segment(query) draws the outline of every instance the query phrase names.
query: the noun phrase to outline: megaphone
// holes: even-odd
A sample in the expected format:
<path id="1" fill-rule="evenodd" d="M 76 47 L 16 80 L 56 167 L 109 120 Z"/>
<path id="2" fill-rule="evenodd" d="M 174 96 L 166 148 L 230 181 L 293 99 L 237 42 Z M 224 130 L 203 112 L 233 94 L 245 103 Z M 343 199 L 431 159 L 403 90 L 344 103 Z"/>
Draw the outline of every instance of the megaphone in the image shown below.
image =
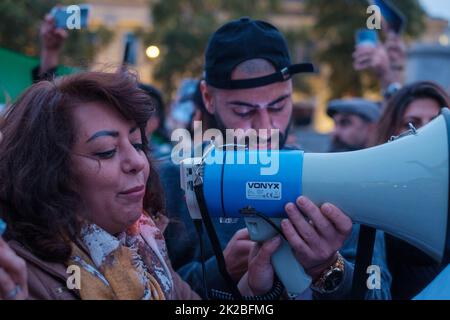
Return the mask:
<path id="1" fill-rule="evenodd" d="M 450 263 L 449 173 L 450 127 L 450 111 L 445 107 L 439 116 L 422 128 L 382 145 L 358 151 L 341 153 L 305 153 L 301 151 L 268 151 L 271 159 L 278 161 L 278 170 L 272 175 L 260 174 L 268 162 L 250 161 L 261 154 L 257 151 L 215 150 L 203 158 L 194 158 L 183 160 L 181 167 L 182 186 L 186 192 L 189 210 L 194 215 L 200 215 L 198 198 L 189 192 L 196 186 L 201 187 L 206 208 L 210 216 L 231 218 L 244 217 L 252 241 L 263 241 L 275 236 L 281 220 L 287 217 L 284 208 L 286 203 L 295 201 L 299 195 L 308 196 L 317 206 L 329 201 L 337 206 L 356 223 L 373 227 L 406 241 L 425 252 L 437 261 L 446 264 Z M 311 281 L 295 258 L 286 241 L 272 257 L 275 272 L 290 294 L 300 294 L 310 286 Z M 262 219 L 260 213 L 271 220 Z M 238 158 L 246 160 L 239 163 Z"/>

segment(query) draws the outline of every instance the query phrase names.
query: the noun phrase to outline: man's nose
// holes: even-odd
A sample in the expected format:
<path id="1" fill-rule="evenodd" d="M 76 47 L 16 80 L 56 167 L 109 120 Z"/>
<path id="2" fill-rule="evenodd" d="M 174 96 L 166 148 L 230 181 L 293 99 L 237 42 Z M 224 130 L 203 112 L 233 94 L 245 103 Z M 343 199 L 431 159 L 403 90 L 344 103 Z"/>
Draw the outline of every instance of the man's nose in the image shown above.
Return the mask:
<path id="1" fill-rule="evenodd" d="M 343 138 L 344 135 L 345 137 L 345 130 L 341 127 L 336 126 L 332 132 L 331 131 L 331 135 L 332 139 L 339 139 L 339 140 Z"/>
<path id="2" fill-rule="evenodd" d="M 253 125 L 254 130 L 255 129 L 264 129 L 269 130 L 274 129 L 273 119 L 272 118 L 269 112 L 266 108 L 263 108 L 258 110 L 258 114 Z"/>

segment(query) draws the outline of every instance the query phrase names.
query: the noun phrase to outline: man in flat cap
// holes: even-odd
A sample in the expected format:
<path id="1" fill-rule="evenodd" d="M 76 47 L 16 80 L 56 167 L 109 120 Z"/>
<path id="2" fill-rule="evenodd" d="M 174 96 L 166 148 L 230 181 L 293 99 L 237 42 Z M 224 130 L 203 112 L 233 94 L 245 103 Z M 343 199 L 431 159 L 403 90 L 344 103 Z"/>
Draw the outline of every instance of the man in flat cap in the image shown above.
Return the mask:
<path id="1" fill-rule="evenodd" d="M 333 118 L 335 126 L 332 136 L 331 152 L 338 152 L 353 151 L 365 148 L 369 146 L 371 136 L 373 135 L 377 123 L 381 115 L 381 104 L 369 100 L 358 98 L 333 100 L 328 103 L 327 114 Z"/>

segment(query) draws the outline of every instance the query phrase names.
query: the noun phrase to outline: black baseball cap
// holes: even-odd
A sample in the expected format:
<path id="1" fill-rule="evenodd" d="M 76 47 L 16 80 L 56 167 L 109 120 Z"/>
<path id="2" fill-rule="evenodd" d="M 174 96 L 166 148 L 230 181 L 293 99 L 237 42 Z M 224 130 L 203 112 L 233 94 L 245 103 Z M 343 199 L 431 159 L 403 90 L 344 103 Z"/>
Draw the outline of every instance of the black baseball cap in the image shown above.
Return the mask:
<path id="1" fill-rule="evenodd" d="M 247 17 L 243 17 L 238 20 L 234 20 L 225 24 L 216 31 L 209 40 L 205 55 L 205 81 L 211 86 L 222 89 L 242 89 L 253 88 L 267 85 L 273 83 L 289 80 L 293 74 L 309 72 L 314 72 L 314 67 L 311 63 L 291 64 L 287 43 L 278 29 L 269 23 L 258 20 L 253 20 Z M 270 75 L 262 77 L 242 80 L 231 80 L 231 75 L 236 66 L 245 61 L 259 58 L 271 62 L 277 71 Z"/>

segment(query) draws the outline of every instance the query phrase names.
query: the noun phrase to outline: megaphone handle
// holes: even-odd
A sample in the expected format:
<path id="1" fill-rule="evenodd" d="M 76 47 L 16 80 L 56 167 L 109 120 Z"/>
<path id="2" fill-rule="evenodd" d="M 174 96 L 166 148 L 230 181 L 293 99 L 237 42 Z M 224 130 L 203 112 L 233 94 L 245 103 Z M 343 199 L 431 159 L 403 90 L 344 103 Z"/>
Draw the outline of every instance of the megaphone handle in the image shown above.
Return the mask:
<path id="1" fill-rule="evenodd" d="M 289 295 L 296 296 L 301 294 L 310 287 L 312 280 L 306 273 L 301 265 L 296 258 L 290 246 L 287 241 L 283 239 L 282 243 L 275 253 L 272 255 L 271 262 L 278 277 L 285 287 Z M 258 217 L 246 217 L 245 220 L 249 233 L 250 237 L 253 241 L 260 242 L 273 238 L 278 233 L 269 223 Z M 279 226 L 282 219 L 271 219 L 274 224 Z"/>
<path id="2" fill-rule="evenodd" d="M 291 296 L 296 296 L 300 295 L 310 287 L 312 281 L 311 277 L 307 275 L 303 268 L 294 255 L 290 246 L 286 240 L 283 240 L 281 245 L 273 255 L 271 259 L 274 269 L 278 277 L 285 287 L 287 292 Z"/>

